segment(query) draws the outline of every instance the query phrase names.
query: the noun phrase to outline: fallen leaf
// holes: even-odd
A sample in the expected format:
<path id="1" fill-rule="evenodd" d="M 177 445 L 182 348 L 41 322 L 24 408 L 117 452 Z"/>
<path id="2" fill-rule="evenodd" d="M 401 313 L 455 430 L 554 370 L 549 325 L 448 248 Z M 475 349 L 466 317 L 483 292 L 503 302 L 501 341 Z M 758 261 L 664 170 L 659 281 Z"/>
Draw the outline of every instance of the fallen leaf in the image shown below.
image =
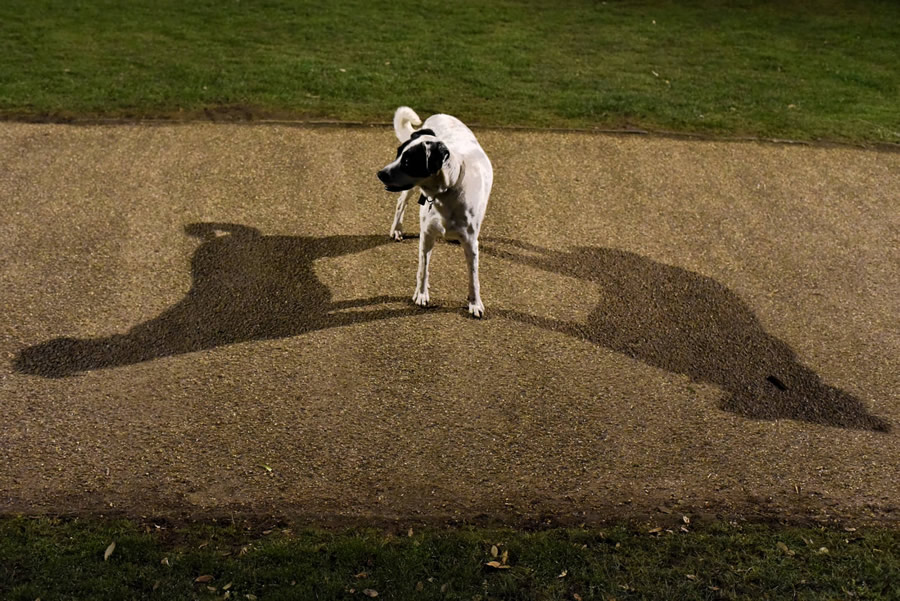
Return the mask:
<path id="1" fill-rule="evenodd" d="M 563 570 L 559 575 L 557 578 L 563 578 L 567 576 L 567 570 Z"/>
<path id="2" fill-rule="evenodd" d="M 114 551 L 116 547 L 116 544 L 114 540 L 106 549 L 104 553 L 104 561 L 107 561 Z"/>
<path id="3" fill-rule="evenodd" d="M 359 573 L 354 575 L 354 578 L 359 579 L 363 579 L 368 578 L 368 573 L 366 572 L 361 572 Z"/>
<path id="4" fill-rule="evenodd" d="M 502 554 L 501 559 L 501 561 L 503 564 L 507 564 L 508 562 L 508 551 L 505 550 Z"/>
<path id="5" fill-rule="evenodd" d="M 408 531 L 408 537 L 413 537 L 414 533 L 414 531 L 412 527 L 410 527 Z"/>
<path id="6" fill-rule="evenodd" d="M 212 581 L 214 577 L 212 575 L 206 574 L 208 575 L 202 575 L 197 577 L 195 580 L 196 583 L 207 583 Z"/>
<path id="7" fill-rule="evenodd" d="M 445 593 L 448 587 L 448 584 L 446 583 L 442 585 L 440 591 L 442 594 Z"/>
<path id="8" fill-rule="evenodd" d="M 578 594 L 577 593 L 573 593 L 573 597 L 574 601 L 583 601 L 582 597 Z"/>
<path id="9" fill-rule="evenodd" d="M 164 557 L 161 561 L 161 564 L 164 565 L 169 566 L 170 564 L 168 557 Z"/>
<path id="10" fill-rule="evenodd" d="M 690 524 L 691 520 L 690 520 L 689 516 L 685 515 L 682 518 L 683 522 L 686 524 Z"/>
<path id="11" fill-rule="evenodd" d="M 365 589 L 361 592 L 371 598 L 377 597 L 379 593 L 376 590 L 372 589 Z"/>
<path id="12" fill-rule="evenodd" d="M 786 544 L 782 542 L 778 542 L 776 546 L 779 549 L 786 554 L 790 556 L 796 555 L 795 554 L 795 552 L 789 548 Z"/>
<path id="13" fill-rule="evenodd" d="M 690 580 L 694 580 L 696 579 L 696 575 L 692 574 L 685 574 L 686 578 Z"/>
<path id="14" fill-rule="evenodd" d="M 820 547 L 818 551 L 819 554 L 829 554 L 829 550 L 828 548 L 823 546 L 824 547 Z"/>
<path id="15" fill-rule="evenodd" d="M 418 581 L 415 588 L 417 592 L 419 592 L 423 591 L 424 587 L 424 583 L 422 581 Z"/>
<path id="16" fill-rule="evenodd" d="M 491 561 L 484 564 L 495 569 L 509 569 L 511 566 L 503 564 L 497 561 Z"/>
<path id="17" fill-rule="evenodd" d="M 255 595 L 251 594 L 246 594 L 245 597 L 246 598 L 250 601 L 257 601 L 257 597 Z"/>
<path id="18" fill-rule="evenodd" d="M 495 558 L 498 557 L 499 551 L 497 546 L 496 545 L 492 545 L 491 550 L 491 556 Z"/>
<path id="19" fill-rule="evenodd" d="M 232 585 L 232 583 L 230 582 L 228 583 L 221 588 L 225 591 L 226 591 L 230 589 Z"/>
<path id="20" fill-rule="evenodd" d="M 653 534 L 657 534 L 661 532 L 662 532 L 663 528 L 661 527 L 657 527 L 648 531 L 648 533 Z"/>

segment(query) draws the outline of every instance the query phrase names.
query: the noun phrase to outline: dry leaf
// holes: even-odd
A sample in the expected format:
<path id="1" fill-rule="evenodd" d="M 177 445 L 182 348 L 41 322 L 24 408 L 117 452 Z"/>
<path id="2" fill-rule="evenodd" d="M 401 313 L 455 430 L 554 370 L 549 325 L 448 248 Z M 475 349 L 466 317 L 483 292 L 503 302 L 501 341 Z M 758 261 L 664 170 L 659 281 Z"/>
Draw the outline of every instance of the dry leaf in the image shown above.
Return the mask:
<path id="1" fill-rule="evenodd" d="M 686 524 L 690 524 L 691 519 L 687 516 L 685 514 L 682 518 L 683 522 Z"/>
<path id="2" fill-rule="evenodd" d="M 819 554 L 829 554 L 829 550 L 828 548 L 823 546 L 824 547 L 820 547 L 818 551 Z"/>
<path id="3" fill-rule="evenodd" d="M 794 551 L 788 548 L 786 544 L 782 542 L 778 542 L 776 546 L 779 549 L 786 554 L 790 556 L 796 555 Z"/>
<path id="4" fill-rule="evenodd" d="M 164 565 L 169 566 L 170 564 L 168 557 L 164 557 L 161 561 L 161 564 Z"/>
<path id="5" fill-rule="evenodd" d="M 661 532 L 662 532 L 663 528 L 661 527 L 657 527 L 648 531 L 648 533 L 653 534 L 657 534 Z"/>
<path id="6" fill-rule="evenodd" d="M 221 588 L 225 591 L 226 591 L 230 589 L 232 585 L 232 583 L 230 582 L 228 583 Z"/>
<path id="7" fill-rule="evenodd" d="M 495 569 L 509 569 L 511 566 L 503 564 L 497 561 L 491 561 L 484 564 Z"/>
<path id="8" fill-rule="evenodd" d="M 424 583 L 422 581 L 418 581 L 415 588 L 417 592 L 419 592 L 423 591 L 424 587 Z"/>
<path id="9" fill-rule="evenodd" d="M 114 540 L 106 549 L 104 553 L 104 561 L 107 561 L 114 551 L 116 547 L 116 544 Z"/>
<path id="10" fill-rule="evenodd" d="M 567 576 L 567 570 L 563 570 L 559 575 L 557 578 L 563 578 Z"/>
<path id="11" fill-rule="evenodd" d="M 508 563 L 508 551 L 505 550 L 502 554 L 501 559 L 501 563 L 506 564 Z"/>
<path id="12" fill-rule="evenodd" d="M 212 581 L 214 577 L 212 575 L 206 574 L 208 575 L 202 575 L 197 577 L 195 580 L 196 583 L 207 583 Z"/>
<path id="13" fill-rule="evenodd" d="M 413 537 L 414 533 L 414 531 L 412 527 L 410 527 L 408 531 L 408 537 Z"/>
<path id="14" fill-rule="evenodd" d="M 365 589 L 361 592 L 371 598 L 377 597 L 378 596 L 378 592 L 372 589 Z"/>
<path id="15" fill-rule="evenodd" d="M 685 574 L 686 578 L 690 580 L 694 580 L 696 579 L 696 575 L 692 574 Z"/>
<path id="16" fill-rule="evenodd" d="M 498 556 L 499 552 L 498 548 L 496 545 L 492 545 L 491 550 L 491 556 L 495 558 Z"/>
<path id="17" fill-rule="evenodd" d="M 359 573 L 354 575 L 354 578 L 359 579 L 363 579 L 368 578 L 368 573 L 366 572 L 361 572 Z"/>
<path id="18" fill-rule="evenodd" d="M 574 601 L 583 601 L 582 597 L 578 594 L 577 593 L 573 593 L 573 597 Z"/>

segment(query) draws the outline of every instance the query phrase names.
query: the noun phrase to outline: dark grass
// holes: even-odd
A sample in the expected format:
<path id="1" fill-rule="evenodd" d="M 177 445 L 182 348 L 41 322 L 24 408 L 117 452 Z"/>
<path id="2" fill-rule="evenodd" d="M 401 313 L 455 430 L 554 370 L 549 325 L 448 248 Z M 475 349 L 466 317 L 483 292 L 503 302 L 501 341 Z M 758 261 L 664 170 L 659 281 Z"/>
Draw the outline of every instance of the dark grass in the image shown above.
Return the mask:
<path id="1" fill-rule="evenodd" d="M 151 2 L 108 0 L 6 0 L 0 4 L 0 115 L 9 118 L 194 118 L 209 113 L 240 118 L 263 117 L 386 122 L 399 104 L 409 104 L 424 114 L 446 110 L 474 124 L 604 128 L 634 127 L 715 134 L 870 142 L 900 142 L 900 3 L 892 0 L 679 1 L 635 1 L 420 0 L 312 2 L 301 0 L 158 0 Z"/>
<path id="2" fill-rule="evenodd" d="M 891 530 L 851 531 L 760 525 L 713 524 L 683 532 L 677 526 L 652 534 L 645 529 L 621 526 L 606 530 L 558 529 L 532 532 L 461 528 L 407 533 L 397 536 L 374 530 L 349 532 L 291 531 L 280 527 L 265 534 L 230 526 L 159 527 L 125 521 L 64 521 L 7 517 L 0 520 L 0 598 L 15 601 L 78 599 L 366 599 L 365 590 L 377 591 L 379 599 L 530 599 L 670 599 L 900 599 L 900 533 Z M 493 569 L 485 563 L 502 560 L 506 553 L 508 569 Z M 113 540 L 117 547 L 106 562 L 104 551 Z M 196 582 L 201 576 L 212 576 L 208 582 Z"/>

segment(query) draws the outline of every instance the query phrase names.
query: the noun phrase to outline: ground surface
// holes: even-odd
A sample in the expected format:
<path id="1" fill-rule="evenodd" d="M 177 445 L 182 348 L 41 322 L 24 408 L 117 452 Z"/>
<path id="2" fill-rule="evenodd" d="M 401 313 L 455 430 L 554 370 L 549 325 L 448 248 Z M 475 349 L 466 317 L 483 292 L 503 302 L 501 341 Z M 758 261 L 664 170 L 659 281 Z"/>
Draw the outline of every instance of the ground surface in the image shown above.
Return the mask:
<path id="1" fill-rule="evenodd" d="M 417 240 L 388 240 L 394 197 L 380 189 L 374 172 L 393 157 L 394 137 L 388 129 L 321 129 L 271 125 L 73 126 L 0 124 L 0 258 L 0 422 L 0 512 L 123 513 L 136 516 L 288 515 L 327 522 L 493 520 L 515 524 L 549 517 L 576 524 L 668 510 L 897 523 L 900 518 L 900 277 L 900 154 L 847 149 L 553 133 L 478 132 L 496 168 L 495 188 L 482 236 L 482 292 L 488 316 L 480 322 L 466 317 L 464 259 L 460 247 L 442 244 L 435 250 L 431 310 L 411 306 Z M 407 216 L 408 232 L 416 234 L 415 204 Z"/>

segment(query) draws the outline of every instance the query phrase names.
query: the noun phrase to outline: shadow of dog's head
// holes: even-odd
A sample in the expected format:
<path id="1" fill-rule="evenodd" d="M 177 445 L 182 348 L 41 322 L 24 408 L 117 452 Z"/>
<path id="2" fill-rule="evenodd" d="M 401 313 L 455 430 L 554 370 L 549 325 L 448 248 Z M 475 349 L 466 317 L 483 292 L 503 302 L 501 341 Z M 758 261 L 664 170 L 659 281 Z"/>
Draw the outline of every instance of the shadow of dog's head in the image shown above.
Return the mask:
<path id="1" fill-rule="evenodd" d="M 386 166 L 377 173 L 379 180 L 384 184 L 387 191 L 396 192 L 408 190 L 416 186 L 439 173 L 449 158 L 450 153 L 446 145 L 437 139 L 433 131 L 429 129 L 423 129 L 413 133 L 409 140 L 402 143 L 398 148 L 395 160 Z"/>

